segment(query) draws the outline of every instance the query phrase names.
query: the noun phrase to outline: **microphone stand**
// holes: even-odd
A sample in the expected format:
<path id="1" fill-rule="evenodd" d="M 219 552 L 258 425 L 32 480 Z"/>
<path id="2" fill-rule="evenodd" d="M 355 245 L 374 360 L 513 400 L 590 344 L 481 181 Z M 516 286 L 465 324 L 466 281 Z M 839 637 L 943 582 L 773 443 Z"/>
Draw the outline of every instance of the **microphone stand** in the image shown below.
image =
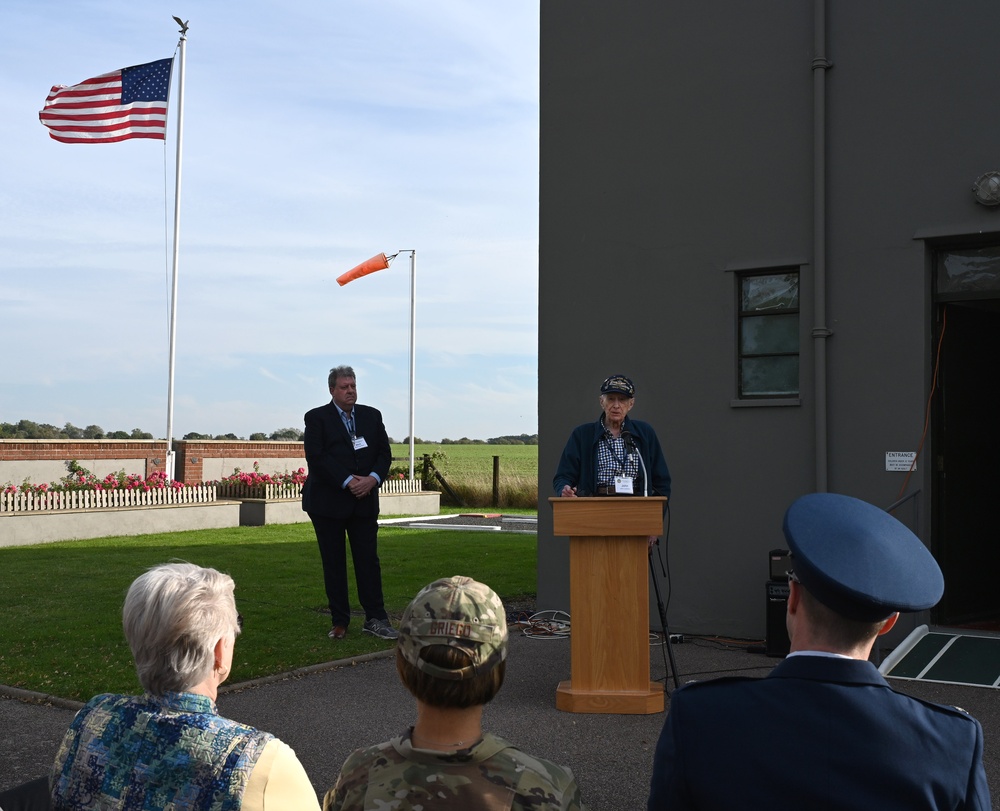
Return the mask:
<path id="1" fill-rule="evenodd" d="M 643 490 L 642 497 L 648 497 L 648 477 L 644 460 L 633 435 L 628 431 L 622 430 L 622 436 L 625 441 L 627 449 L 635 453 L 639 461 L 643 476 Z"/>
<path id="2" fill-rule="evenodd" d="M 674 658 L 666 616 L 666 611 L 659 588 L 653 563 L 653 550 L 651 545 L 648 550 L 648 559 L 651 579 L 653 584 L 659 615 L 664 636 L 663 653 L 665 671 L 671 674 L 675 689 L 679 687 L 676 664 Z M 634 438 L 630 432 L 623 432 L 628 446 L 636 452 L 643 474 L 643 497 L 648 496 L 648 475 L 642 455 L 638 448 Z M 669 657 L 669 667 L 667 662 Z"/>
<path id="3" fill-rule="evenodd" d="M 664 666 L 667 670 L 667 656 L 670 663 L 669 670 L 671 674 L 675 689 L 679 687 L 676 664 L 674 658 L 666 616 L 666 610 L 661 595 L 653 565 L 653 551 L 651 547 L 648 552 L 649 567 L 664 635 L 664 645 L 665 649 L 664 660 Z"/>

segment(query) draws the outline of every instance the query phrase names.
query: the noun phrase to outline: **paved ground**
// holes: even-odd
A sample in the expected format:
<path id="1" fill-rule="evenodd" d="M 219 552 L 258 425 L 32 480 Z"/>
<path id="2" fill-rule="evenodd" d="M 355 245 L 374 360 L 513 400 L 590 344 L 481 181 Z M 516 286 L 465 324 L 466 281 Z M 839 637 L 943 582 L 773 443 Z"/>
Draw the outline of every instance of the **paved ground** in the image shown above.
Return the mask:
<path id="1" fill-rule="evenodd" d="M 511 641 L 507 683 L 485 714 L 485 727 L 531 752 L 573 767 L 591 811 L 625 811 L 644 808 L 654 749 L 664 715 L 636 716 L 566 714 L 555 709 L 555 690 L 559 681 L 569 676 L 570 655 L 568 639 L 541 640 L 514 634 Z M 398 682 L 392 658 L 381 657 L 357 663 L 346 662 L 325 671 L 221 695 L 218 702 L 220 713 L 274 733 L 294 747 L 320 793 L 333 784 L 342 761 L 353 748 L 388 738 L 412 722 L 412 702 Z M 74 711 L 73 707 L 45 706 L 0 697 L 0 791 L 46 773 Z M 1000 704 L 994 689 L 895 681 L 894 687 L 924 698 L 962 706 L 982 721 L 986 734 L 986 767 L 994 797 L 1000 797 Z M 765 675 L 777 660 L 697 641 L 673 646 L 681 681 L 731 674 Z M 660 647 L 650 653 L 653 678 L 662 680 L 666 672 Z M 787 734 L 787 730 L 761 730 L 761 735 Z"/>
<path id="2" fill-rule="evenodd" d="M 506 515 L 499 512 L 471 512 L 458 514 L 446 514 L 435 516 L 396 518 L 384 518 L 379 521 L 380 525 L 389 524 L 399 527 L 454 529 L 482 531 L 497 531 L 535 534 L 537 530 L 537 515 Z"/>

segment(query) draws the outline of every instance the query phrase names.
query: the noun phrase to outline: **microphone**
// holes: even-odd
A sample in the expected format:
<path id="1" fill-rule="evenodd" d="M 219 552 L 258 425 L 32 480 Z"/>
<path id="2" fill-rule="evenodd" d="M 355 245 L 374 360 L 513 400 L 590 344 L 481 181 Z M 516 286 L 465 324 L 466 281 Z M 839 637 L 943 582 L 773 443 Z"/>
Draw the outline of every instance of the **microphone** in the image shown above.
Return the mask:
<path id="1" fill-rule="evenodd" d="M 622 435 L 625 440 L 627 448 L 631 451 L 635 452 L 639 460 L 643 475 L 643 495 L 645 498 L 648 494 L 648 477 L 645 464 L 634 437 L 631 432 L 623 431 Z"/>

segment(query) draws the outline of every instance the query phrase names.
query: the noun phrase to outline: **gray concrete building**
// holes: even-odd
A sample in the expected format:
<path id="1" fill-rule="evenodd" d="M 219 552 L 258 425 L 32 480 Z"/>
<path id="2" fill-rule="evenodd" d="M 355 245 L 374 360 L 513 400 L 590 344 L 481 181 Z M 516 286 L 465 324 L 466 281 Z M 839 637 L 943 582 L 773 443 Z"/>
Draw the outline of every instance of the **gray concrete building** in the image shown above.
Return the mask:
<path id="1" fill-rule="evenodd" d="M 739 0 L 541 0 L 539 381 L 540 477 L 538 608 L 568 608 L 567 540 L 553 536 L 548 494 L 561 449 L 572 427 L 599 417 L 598 384 L 612 372 L 630 375 L 638 389 L 632 416 L 653 423 L 673 474 L 667 579 L 657 572 L 673 632 L 763 638 L 769 550 L 783 547 L 783 510 L 800 494 L 820 490 L 849 494 L 889 509 L 924 540 L 945 570 L 946 594 L 938 608 L 900 623 L 899 636 L 919 623 L 956 624 L 1000 616 L 1000 520 L 997 508 L 1000 364 L 1000 81 L 991 35 L 1000 28 L 1000 5 L 993 0 L 772 0 L 750 3 Z"/>

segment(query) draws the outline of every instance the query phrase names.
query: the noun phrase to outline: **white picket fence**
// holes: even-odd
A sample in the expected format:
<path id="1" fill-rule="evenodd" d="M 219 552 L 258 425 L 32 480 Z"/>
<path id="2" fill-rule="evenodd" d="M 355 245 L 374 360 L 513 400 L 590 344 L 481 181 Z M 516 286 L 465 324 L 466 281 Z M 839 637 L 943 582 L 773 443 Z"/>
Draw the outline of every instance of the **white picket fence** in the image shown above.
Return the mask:
<path id="1" fill-rule="evenodd" d="M 282 500 L 297 499 L 301 497 L 301 485 L 247 485 L 240 483 L 225 482 L 217 485 L 219 498 L 234 499 L 251 499 Z M 421 480 L 397 479 L 387 479 L 380 487 L 380 494 L 409 494 L 422 492 Z"/>
<path id="2" fill-rule="evenodd" d="M 47 492 L 43 493 L 0 493 L 0 512 L 34 512 L 68 510 L 122 508 L 179 505 L 215 502 L 217 498 L 215 486 L 197 485 L 183 488 L 120 489 Z"/>
<path id="3" fill-rule="evenodd" d="M 403 494 L 418 493 L 422 492 L 422 483 L 420 479 L 408 480 L 410 479 L 389 479 L 381 484 L 380 492 L 384 494 Z"/>

